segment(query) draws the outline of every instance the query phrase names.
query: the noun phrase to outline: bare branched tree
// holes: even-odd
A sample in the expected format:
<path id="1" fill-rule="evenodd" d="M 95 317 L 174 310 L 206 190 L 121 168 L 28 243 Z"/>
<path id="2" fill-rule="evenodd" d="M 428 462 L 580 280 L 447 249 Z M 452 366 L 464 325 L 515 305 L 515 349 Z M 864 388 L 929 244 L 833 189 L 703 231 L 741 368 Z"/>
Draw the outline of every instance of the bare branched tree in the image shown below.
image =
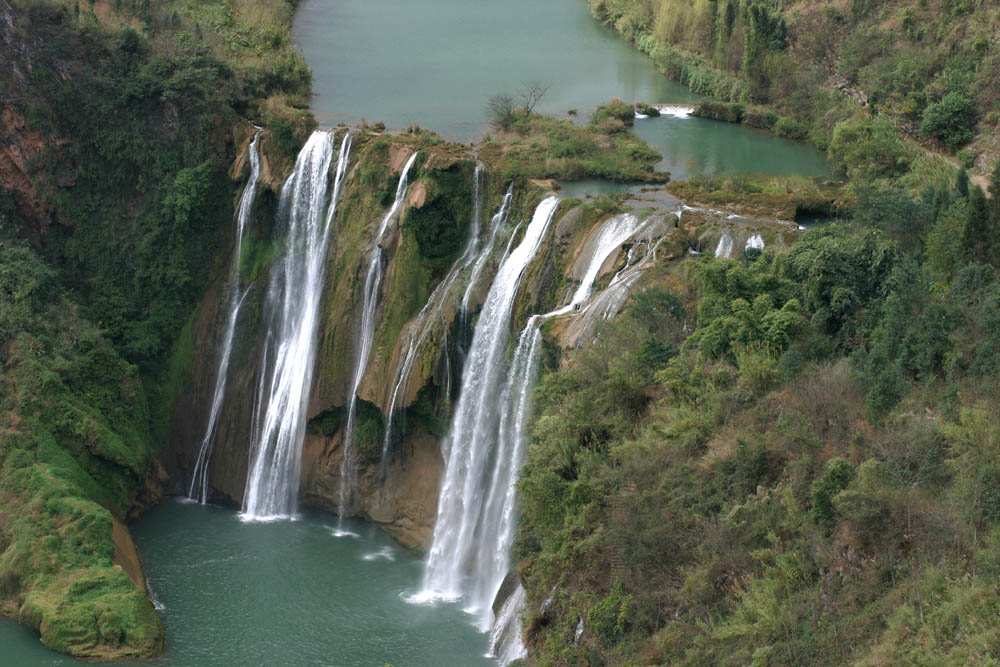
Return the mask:
<path id="1" fill-rule="evenodd" d="M 495 131 L 509 131 L 517 120 L 519 116 L 524 117 L 530 116 L 538 102 L 542 99 L 551 86 L 537 82 L 523 83 L 522 90 L 517 96 L 505 92 L 493 95 L 488 99 L 485 112 L 488 125 Z"/>
<path id="2" fill-rule="evenodd" d="M 521 106 L 529 116 L 533 112 L 534 106 L 543 98 L 550 88 L 552 84 L 543 84 L 537 81 L 522 83 L 522 90 L 520 98 Z"/>

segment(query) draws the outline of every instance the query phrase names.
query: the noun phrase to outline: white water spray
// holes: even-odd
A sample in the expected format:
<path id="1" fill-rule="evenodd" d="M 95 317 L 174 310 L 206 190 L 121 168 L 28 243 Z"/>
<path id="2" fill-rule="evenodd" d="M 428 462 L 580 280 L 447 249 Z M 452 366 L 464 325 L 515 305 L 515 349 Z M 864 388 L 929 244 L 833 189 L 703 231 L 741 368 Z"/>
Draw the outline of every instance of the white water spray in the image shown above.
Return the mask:
<path id="1" fill-rule="evenodd" d="M 755 233 L 746 240 L 745 249 L 751 249 L 764 250 L 765 244 L 763 237 L 759 233 Z"/>
<path id="2" fill-rule="evenodd" d="M 259 131 L 248 146 L 251 170 L 237 209 L 235 242 L 227 298 L 227 315 L 220 350 L 216 378 L 207 427 L 199 449 L 188 493 L 188 497 L 203 504 L 207 503 L 209 466 L 228 378 L 228 372 L 236 325 L 241 305 L 248 292 L 241 293 L 240 262 L 243 238 L 253 211 L 260 171 L 260 159 L 258 149 Z"/>
<path id="3" fill-rule="evenodd" d="M 504 353 L 510 336 L 509 328 L 512 307 L 524 270 L 534 257 L 548 229 L 558 203 L 557 197 L 548 197 L 538 205 L 520 243 L 503 261 L 490 289 L 479 317 L 463 374 L 463 389 L 454 414 L 450 436 L 442 443 L 446 467 L 439 497 L 437 519 L 424 577 L 422 599 L 456 599 L 472 591 L 476 574 L 471 572 L 473 581 L 467 580 L 466 564 L 477 562 L 470 559 L 477 545 L 476 535 L 481 526 L 481 505 L 489 490 L 485 486 L 489 477 L 488 467 L 496 439 L 501 411 L 497 401 L 507 366 Z M 471 601 L 475 605 L 488 605 L 491 601 L 479 600 Z"/>
<path id="4" fill-rule="evenodd" d="M 265 320 L 268 330 L 262 375 L 256 408 L 263 416 L 255 431 L 242 517 L 248 520 L 269 520 L 292 517 L 295 513 L 308 399 L 312 381 L 320 304 L 330 231 L 350 152 L 350 134 L 346 135 L 341 145 L 331 195 L 329 172 L 334 152 L 332 134 L 318 130 L 312 134 L 298 155 L 294 169 L 282 189 L 278 215 L 286 230 L 287 249 L 283 258 L 274 264 L 265 309 Z"/>
<path id="5" fill-rule="evenodd" d="M 408 174 L 419 153 L 414 152 L 407 161 L 401 172 L 393 204 L 382 220 L 373 239 L 365 280 L 360 325 L 355 343 L 354 367 L 349 398 L 348 418 L 345 429 L 339 498 L 339 513 L 342 520 L 354 489 L 354 473 L 353 450 L 357 413 L 357 393 L 366 371 L 369 357 L 375 334 L 377 312 L 385 269 L 386 252 L 381 245 L 391 222 L 398 221 L 408 188 Z"/>
<path id="6" fill-rule="evenodd" d="M 720 238 L 717 244 L 714 254 L 716 258 L 723 259 L 729 259 L 732 254 L 734 244 L 732 238 L 728 233 L 724 233 Z"/>

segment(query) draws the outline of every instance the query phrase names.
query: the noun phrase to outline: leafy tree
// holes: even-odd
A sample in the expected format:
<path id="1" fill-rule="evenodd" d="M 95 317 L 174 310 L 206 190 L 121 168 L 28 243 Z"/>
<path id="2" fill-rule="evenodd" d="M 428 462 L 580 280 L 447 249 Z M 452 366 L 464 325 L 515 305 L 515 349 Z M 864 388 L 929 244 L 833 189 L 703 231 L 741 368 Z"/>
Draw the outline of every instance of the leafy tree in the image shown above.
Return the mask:
<path id="1" fill-rule="evenodd" d="M 938 216 L 925 241 L 927 266 L 949 278 L 965 262 L 965 251 L 963 243 L 968 212 L 968 205 L 965 199 L 959 199 Z"/>
<path id="2" fill-rule="evenodd" d="M 982 190 L 977 185 L 970 192 L 967 221 L 965 227 L 963 237 L 963 245 L 968 257 L 975 261 L 996 264 L 1000 263 L 998 255 L 998 241 L 996 237 L 996 229 L 991 223 L 989 205 Z"/>
<path id="3" fill-rule="evenodd" d="M 972 130 L 975 120 L 975 107 L 973 101 L 961 93 L 951 91 L 938 102 L 928 105 L 923 114 L 920 130 L 920 135 L 925 138 L 934 137 L 950 148 L 956 148 L 969 142 L 973 135 Z"/>
<path id="4" fill-rule="evenodd" d="M 1000 228 L 1000 160 L 997 160 L 991 173 L 989 189 L 991 198 L 990 205 L 992 222 L 996 228 Z"/>
<path id="5" fill-rule="evenodd" d="M 906 147 L 898 136 L 891 121 L 881 118 L 842 121 L 835 128 L 828 152 L 829 159 L 841 169 L 853 180 L 866 182 L 879 178 L 888 178 L 902 174 L 909 168 L 911 157 Z"/>
<path id="6" fill-rule="evenodd" d="M 816 523 L 829 527 L 833 525 L 835 518 L 835 511 L 833 503 L 833 497 L 849 485 L 854 475 L 854 467 L 848 462 L 840 458 L 834 458 L 827 462 L 822 476 L 814 481 L 811 488 L 811 499 L 812 503 L 811 516 Z"/>

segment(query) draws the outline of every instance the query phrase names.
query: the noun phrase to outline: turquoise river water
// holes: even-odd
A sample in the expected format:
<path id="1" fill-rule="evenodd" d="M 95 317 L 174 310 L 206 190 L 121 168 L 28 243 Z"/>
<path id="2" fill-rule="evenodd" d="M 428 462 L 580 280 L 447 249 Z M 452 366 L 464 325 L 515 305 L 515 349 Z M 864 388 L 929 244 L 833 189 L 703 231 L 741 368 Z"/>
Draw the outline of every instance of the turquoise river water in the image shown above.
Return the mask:
<path id="1" fill-rule="evenodd" d="M 686 105 L 700 99 L 688 89 L 663 77 L 646 56 L 591 18 L 585 0 L 505 0 L 501 2 L 458 0 L 301 0 L 295 18 L 293 36 L 313 70 L 313 110 L 321 124 L 382 120 L 391 128 L 406 128 L 411 122 L 436 131 L 449 140 L 476 141 L 485 133 L 484 108 L 490 96 L 502 91 L 517 93 L 525 82 L 537 82 L 551 86 L 535 110 L 564 118 L 570 109 L 578 110 L 577 121 L 585 121 L 594 107 L 616 96 L 628 101 Z M 665 116 L 636 121 L 635 132 L 665 155 L 660 167 L 678 180 L 700 173 L 760 172 L 777 175 L 831 176 L 824 154 L 809 146 L 749 128 L 706 119 Z"/>
<path id="2" fill-rule="evenodd" d="M 159 667 L 231 667 L 261 665 L 440 667 L 444 665 L 490 665 L 484 655 L 486 641 L 458 607 L 409 604 L 403 598 L 419 588 L 423 562 L 398 546 L 376 526 L 355 521 L 344 525 L 358 537 L 334 537 L 335 518 L 319 513 L 306 513 L 297 521 L 249 524 L 241 522 L 235 510 L 169 500 L 150 512 L 131 527 L 168 634 L 166 654 L 150 662 L 131 664 Z M 34 632 L 4 619 L 0 623 L 0 666 L 17 667 L 83 664 L 44 648 Z"/>

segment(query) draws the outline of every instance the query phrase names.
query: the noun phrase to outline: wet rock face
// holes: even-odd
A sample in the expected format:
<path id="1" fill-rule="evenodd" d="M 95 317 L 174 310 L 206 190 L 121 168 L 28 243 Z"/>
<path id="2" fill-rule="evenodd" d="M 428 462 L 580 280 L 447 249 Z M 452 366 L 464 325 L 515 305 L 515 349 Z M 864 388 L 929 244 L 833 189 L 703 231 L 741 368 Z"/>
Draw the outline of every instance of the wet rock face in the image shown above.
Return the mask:
<path id="1" fill-rule="evenodd" d="M 346 513 L 350 516 L 363 518 L 379 524 L 404 546 L 423 550 L 430 544 L 437 507 L 438 486 L 443 467 L 438 440 L 428 433 L 404 439 L 399 453 L 387 467 L 384 480 L 380 479 L 378 462 L 363 465 L 359 471 L 353 503 Z M 341 431 L 331 437 L 307 435 L 303 453 L 303 472 L 300 495 L 305 504 L 334 513 L 338 511 L 343 453 Z"/>

